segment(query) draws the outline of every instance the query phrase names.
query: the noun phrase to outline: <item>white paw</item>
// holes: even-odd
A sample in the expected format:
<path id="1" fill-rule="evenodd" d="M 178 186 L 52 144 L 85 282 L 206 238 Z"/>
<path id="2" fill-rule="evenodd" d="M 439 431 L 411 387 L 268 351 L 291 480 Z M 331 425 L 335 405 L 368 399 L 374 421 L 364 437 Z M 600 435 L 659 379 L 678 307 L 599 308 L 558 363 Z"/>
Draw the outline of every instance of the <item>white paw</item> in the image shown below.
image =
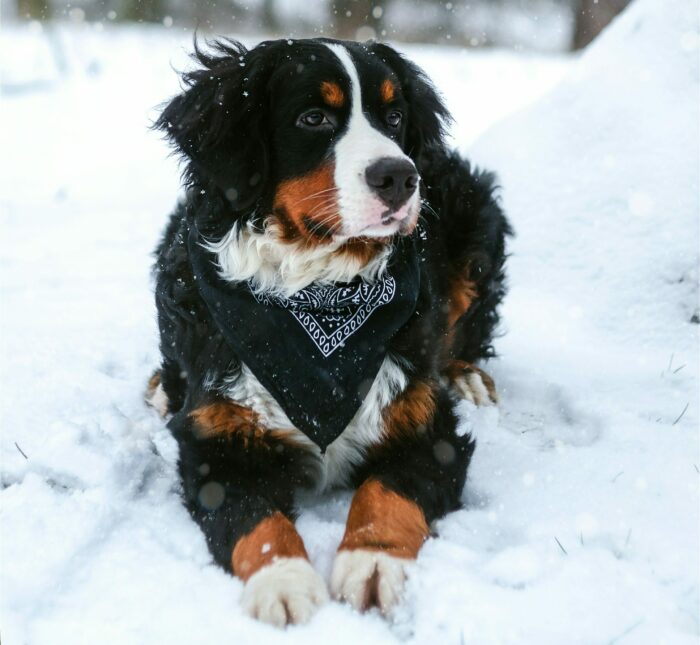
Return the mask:
<path id="1" fill-rule="evenodd" d="M 335 559 L 331 579 L 331 590 L 334 597 L 347 602 L 360 612 L 376 606 L 385 614 L 399 601 L 406 575 L 406 568 L 413 560 L 392 556 L 380 551 L 356 549 L 339 551 Z"/>
<path id="2" fill-rule="evenodd" d="M 165 417 L 168 413 L 168 408 L 169 402 L 168 397 L 163 388 L 162 384 L 158 383 L 154 388 L 149 388 L 146 394 L 146 403 L 155 409 L 161 417 Z"/>
<path id="3" fill-rule="evenodd" d="M 462 374 L 453 380 L 453 386 L 464 399 L 469 401 L 478 406 L 489 406 L 496 404 L 495 395 L 495 391 L 490 391 L 485 384 L 481 374 L 475 371 L 466 371 Z"/>
<path id="4" fill-rule="evenodd" d="M 296 557 L 292 558 L 281 558 L 262 568 L 248 579 L 245 585 L 241 600 L 242 607 L 249 615 L 262 621 L 279 627 L 307 622 L 319 606 L 328 600 L 328 594 L 325 583 L 306 559 Z"/>

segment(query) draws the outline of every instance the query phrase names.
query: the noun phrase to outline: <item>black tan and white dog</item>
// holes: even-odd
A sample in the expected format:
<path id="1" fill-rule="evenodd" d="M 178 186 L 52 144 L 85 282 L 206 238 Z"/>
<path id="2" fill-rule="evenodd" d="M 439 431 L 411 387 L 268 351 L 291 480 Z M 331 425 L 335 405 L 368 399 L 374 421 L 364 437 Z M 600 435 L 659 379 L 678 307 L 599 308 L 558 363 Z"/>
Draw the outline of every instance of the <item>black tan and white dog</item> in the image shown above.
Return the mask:
<path id="1" fill-rule="evenodd" d="M 149 382 L 148 400 L 165 416 L 180 448 L 179 467 L 185 504 L 204 533 L 215 561 L 245 582 L 241 603 L 250 615 L 277 625 L 306 621 L 328 597 L 326 581 L 313 569 L 294 523 L 296 490 L 351 486 L 355 491 L 330 578 L 331 594 L 359 609 L 377 606 L 385 613 L 398 601 L 406 570 L 429 535 L 431 522 L 458 507 L 475 441 L 458 431 L 455 407 L 464 397 L 479 405 L 496 402 L 493 381 L 474 364 L 490 356 L 498 306 L 504 294 L 504 241 L 510 229 L 494 195 L 493 176 L 476 170 L 443 143 L 449 114 L 423 71 L 385 44 L 314 39 L 266 41 L 250 50 L 233 41 L 219 41 L 196 51 L 197 69 L 184 75 L 185 90 L 167 105 L 156 123 L 185 160 L 186 198 L 173 214 L 157 252 L 155 276 L 162 365 Z"/>

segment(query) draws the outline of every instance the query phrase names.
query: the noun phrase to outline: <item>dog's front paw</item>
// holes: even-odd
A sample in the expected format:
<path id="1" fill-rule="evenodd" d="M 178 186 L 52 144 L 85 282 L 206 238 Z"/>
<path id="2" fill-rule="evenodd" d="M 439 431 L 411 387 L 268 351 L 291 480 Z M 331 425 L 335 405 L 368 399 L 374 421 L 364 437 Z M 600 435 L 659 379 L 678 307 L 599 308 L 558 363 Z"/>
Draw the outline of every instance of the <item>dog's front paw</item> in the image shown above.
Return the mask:
<path id="1" fill-rule="evenodd" d="M 328 601 L 328 594 L 325 583 L 307 560 L 299 557 L 280 558 L 265 566 L 250 577 L 245 585 L 241 601 L 243 608 L 249 615 L 262 621 L 279 627 L 307 622 L 320 605 Z"/>
<path id="2" fill-rule="evenodd" d="M 481 369 L 469 363 L 462 361 L 456 360 L 451 362 L 445 371 L 445 375 L 452 390 L 457 396 L 469 401 L 478 406 L 484 406 L 495 405 L 498 401 L 495 384 L 492 378 Z"/>
<path id="3" fill-rule="evenodd" d="M 147 388 L 144 397 L 147 404 L 156 410 L 159 415 L 164 418 L 168 415 L 169 402 L 167 394 L 166 394 L 161 381 L 161 371 L 155 371 L 148 382 Z"/>
<path id="4" fill-rule="evenodd" d="M 377 606 L 385 615 L 399 600 L 406 576 L 406 567 L 414 560 L 392 556 L 380 551 L 355 549 L 339 551 L 335 559 L 331 579 L 331 590 L 334 597 L 347 602 L 360 612 Z"/>

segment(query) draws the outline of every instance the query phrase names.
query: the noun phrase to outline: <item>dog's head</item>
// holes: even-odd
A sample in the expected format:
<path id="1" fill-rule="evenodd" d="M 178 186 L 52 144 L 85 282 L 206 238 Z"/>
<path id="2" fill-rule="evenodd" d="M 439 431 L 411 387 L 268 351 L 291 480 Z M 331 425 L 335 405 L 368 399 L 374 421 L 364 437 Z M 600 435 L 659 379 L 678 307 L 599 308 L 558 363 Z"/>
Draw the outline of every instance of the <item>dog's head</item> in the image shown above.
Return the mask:
<path id="1" fill-rule="evenodd" d="M 186 157 L 189 181 L 204 191 L 216 191 L 235 218 L 253 218 L 275 221 L 288 241 L 301 239 L 322 243 L 357 238 L 385 238 L 413 231 L 420 211 L 420 152 L 428 145 L 442 145 L 444 123 L 450 116 L 423 72 L 387 45 L 314 39 L 268 41 L 250 50 L 233 41 L 218 41 L 208 53 L 195 48 L 200 68 L 184 75 L 186 90 L 169 103 L 156 123 Z"/>

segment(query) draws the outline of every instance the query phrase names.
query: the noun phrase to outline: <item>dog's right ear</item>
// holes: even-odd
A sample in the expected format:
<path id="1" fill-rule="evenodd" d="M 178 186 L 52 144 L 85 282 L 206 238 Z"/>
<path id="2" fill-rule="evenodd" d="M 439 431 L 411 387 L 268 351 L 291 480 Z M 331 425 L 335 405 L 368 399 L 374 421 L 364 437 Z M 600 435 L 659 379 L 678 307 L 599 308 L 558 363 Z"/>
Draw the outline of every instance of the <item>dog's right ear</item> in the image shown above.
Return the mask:
<path id="1" fill-rule="evenodd" d="M 207 185 L 214 184 L 228 200 L 234 210 L 242 210 L 250 207 L 259 197 L 265 182 L 268 166 L 268 141 L 265 128 L 267 108 L 266 81 L 272 68 L 270 43 L 264 43 L 249 51 L 239 41 L 221 40 L 212 43 L 205 52 L 195 43 L 193 57 L 202 67 L 183 75 L 185 90 L 170 101 L 154 125 L 155 129 L 162 130 L 187 161 L 186 175 L 188 180 Z"/>

